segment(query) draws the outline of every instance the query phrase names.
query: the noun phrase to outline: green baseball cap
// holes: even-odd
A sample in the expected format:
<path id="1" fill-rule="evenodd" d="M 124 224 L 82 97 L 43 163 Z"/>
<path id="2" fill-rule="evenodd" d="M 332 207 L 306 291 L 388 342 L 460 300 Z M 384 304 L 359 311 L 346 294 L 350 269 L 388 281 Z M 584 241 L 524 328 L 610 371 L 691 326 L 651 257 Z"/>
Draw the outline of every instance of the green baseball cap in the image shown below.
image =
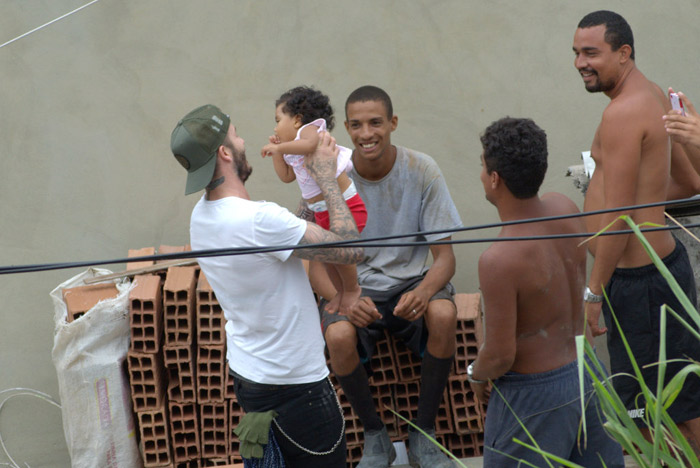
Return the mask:
<path id="1" fill-rule="evenodd" d="M 216 155 L 218 148 L 222 145 L 230 125 L 230 118 L 214 105 L 204 105 L 193 110 L 180 120 L 171 134 L 171 150 L 176 159 L 188 172 L 185 194 L 187 195 L 204 189 L 211 182 L 216 165 Z"/>

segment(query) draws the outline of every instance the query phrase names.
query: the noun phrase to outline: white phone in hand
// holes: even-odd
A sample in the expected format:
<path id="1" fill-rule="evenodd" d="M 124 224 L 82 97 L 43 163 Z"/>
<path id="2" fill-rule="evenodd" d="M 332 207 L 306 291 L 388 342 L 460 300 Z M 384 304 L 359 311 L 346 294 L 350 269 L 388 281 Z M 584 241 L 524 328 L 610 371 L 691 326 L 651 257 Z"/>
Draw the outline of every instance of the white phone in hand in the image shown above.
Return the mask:
<path id="1" fill-rule="evenodd" d="M 676 110 L 680 110 L 682 115 L 685 116 L 685 112 L 682 101 L 680 99 L 677 93 L 671 93 L 670 92 L 669 97 L 672 107 L 672 109 Z"/>

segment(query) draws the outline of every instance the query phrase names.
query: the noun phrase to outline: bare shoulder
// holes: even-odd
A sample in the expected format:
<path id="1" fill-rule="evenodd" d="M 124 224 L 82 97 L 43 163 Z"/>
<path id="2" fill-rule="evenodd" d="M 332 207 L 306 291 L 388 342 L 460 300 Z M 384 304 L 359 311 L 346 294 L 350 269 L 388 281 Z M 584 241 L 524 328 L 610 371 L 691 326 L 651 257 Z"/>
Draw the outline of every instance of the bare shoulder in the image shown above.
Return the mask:
<path id="1" fill-rule="evenodd" d="M 518 255 L 519 249 L 514 246 L 520 242 L 496 242 L 485 251 L 481 255 L 478 262 L 478 269 L 480 277 L 483 279 L 483 275 L 488 274 L 489 277 L 496 278 L 501 281 L 507 278 L 515 277 L 518 265 L 522 262 L 522 257 Z"/>
<path id="2" fill-rule="evenodd" d="M 609 123 L 617 125 L 627 123 L 633 123 L 651 119 L 657 124 L 656 119 L 664 114 L 666 100 L 663 92 L 659 86 L 645 78 L 641 78 L 636 80 L 627 87 L 624 92 L 612 99 L 606 108 L 603 113 L 603 123 Z"/>
<path id="3" fill-rule="evenodd" d="M 563 214 L 570 214 L 579 213 L 580 211 L 577 205 L 568 197 L 563 194 L 556 192 L 549 192 L 540 196 L 541 200 L 547 204 L 553 212 L 552 215 Z"/>

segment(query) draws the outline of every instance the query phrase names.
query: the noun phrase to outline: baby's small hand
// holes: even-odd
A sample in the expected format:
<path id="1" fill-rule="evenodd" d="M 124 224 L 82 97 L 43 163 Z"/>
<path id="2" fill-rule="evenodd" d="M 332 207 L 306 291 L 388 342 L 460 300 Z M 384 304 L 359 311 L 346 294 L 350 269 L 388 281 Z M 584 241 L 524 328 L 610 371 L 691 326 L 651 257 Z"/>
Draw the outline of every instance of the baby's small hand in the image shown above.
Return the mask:
<path id="1" fill-rule="evenodd" d="M 275 144 L 279 144 L 281 143 L 280 139 L 277 135 L 273 135 L 269 137 L 269 139 L 270 143 Z"/>
<path id="2" fill-rule="evenodd" d="M 267 156 L 274 156 L 275 154 L 279 154 L 277 144 L 273 143 L 271 143 L 264 146 L 261 151 L 261 154 L 263 158 Z"/>

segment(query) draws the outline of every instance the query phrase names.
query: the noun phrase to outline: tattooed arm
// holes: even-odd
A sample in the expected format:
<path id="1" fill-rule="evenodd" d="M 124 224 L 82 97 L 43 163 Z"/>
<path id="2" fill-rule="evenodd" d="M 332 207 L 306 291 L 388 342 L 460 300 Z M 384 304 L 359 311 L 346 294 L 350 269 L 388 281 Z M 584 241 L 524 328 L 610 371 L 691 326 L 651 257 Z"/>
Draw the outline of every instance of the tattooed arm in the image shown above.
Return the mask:
<path id="1" fill-rule="evenodd" d="M 333 138 L 325 131 L 320 139 L 318 148 L 314 154 L 305 158 L 305 164 L 308 171 L 320 187 L 327 205 L 330 221 L 330 230 L 327 231 L 313 223 L 307 223 L 306 233 L 300 241 L 298 245 L 306 245 L 329 242 L 359 239 L 359 233 L 353 218 L 341 193 L 335 177 L 337 165 L 337 156 L 339 151 Z M 329 263 L 336 263 L 347 264 L 360 262 L 364 254 L 362 247 L 331 247 L 329 248 L 308 248 L 295 250 L 293 254 L 297 257 Z"/>

